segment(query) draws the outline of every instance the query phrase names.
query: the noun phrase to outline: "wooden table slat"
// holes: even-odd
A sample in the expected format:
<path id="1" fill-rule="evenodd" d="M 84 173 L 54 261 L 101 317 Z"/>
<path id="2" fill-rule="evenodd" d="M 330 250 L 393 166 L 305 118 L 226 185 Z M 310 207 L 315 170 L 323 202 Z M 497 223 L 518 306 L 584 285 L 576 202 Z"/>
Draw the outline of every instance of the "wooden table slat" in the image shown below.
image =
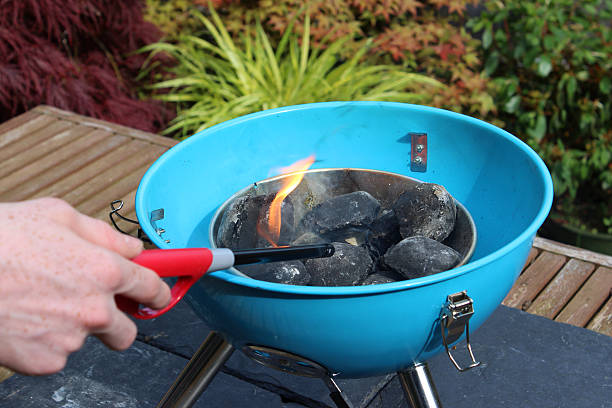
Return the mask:
<path id="1" fill-rule="evenodd" d="M 7 133 L 12 130 L 16 128 L 32 122 L 36 119 L 43 115 L 35 110 L 29 110 L 29 111 L 9 119 L 2 123 L 0 123 L 0 141 L 3 140 L 3 134 Z"/>
<path id="2" fill-rule="evenodd" d="M 125 228 L 122 228 L 126 233 L 135 236 L 137 236 L 137 231 L 139 227 L 140 226 L 136 224 L 126 223 L 126 224 Z M 126 217 L 136 220 L 137 218 L 135 210 L 134 211 L 128 212 L 126 216 Z"/>
<path id="3" fill-rule="evenodd" d="M 598 332 L 605 335 L 612 336 L 612 296 L 591 321 L 587 326 L 588 329 Z"/>
<path id="4" fill-rule="evenodd" d="M 111 167 L 91 179 L 86 183 L 79 185 L 61 197 L 74 206 L 78 207 L 82 203 L 102 190 L 106 188 L 142 166 L 155 160 L 165 149 L 162 147 L 143 142 L 135 142 L 141 145 L 137 152 L 124 160 L 116 163 Z M 108 202 L 112 201 L 116 197 L 108 197 Z"/>
<path id="5" fill-rule="evenodd" d="M 541 252 L 539 249 L 535 248 L 532 247 L 529 252 L 527 259 L 523 268 L 523 271 L 527 269 L 526 268 L 530 266 L 540 253 Z"/>
<path id="6" fill-rule="evenodd" d="M 99 190 L 95 195 L 91 196 L 86 200 L 76 206 L 77 210 L 85 214 L 93 214 L 109 207 L 110 202 L 124 196 L 137 187 L 142 177 L 153 162 L 151 161 L 140 167 L 131 171 L 125 176 L 106 188 Z"/>
<path id="7" fill-rule="evenodd" d="M 574 295 L 595 269 L 595 265 L 574 259 L 570 259 L 567 263 L 539 295 L 535 299 L 526 311 L 530 313 L 540 315 L 548 318 L 552 320 Z"/>
<path id="8" fill-rule="evenodd" d="M 67 130 L 76 126 L 72 123 L 67 121 L 55 121 L 50 123 L 46 126 L 32 133 L 27 135 L 0 149 L 0 163 L 8 160 L 39 145 L 47 140 L 57 135 L 63 135 L 66 130 Z"/>
<path id="9" fill-rule="evenodd" d="M 10 174 L 0 178 L 0 195 L 4 195 L 11 190 L 16 188 L 39 175 L 40 173 L 52 168 L 61 158 L 66 158 L 64 149 L 59 151 L 53 151 L 37 160 L 28 160 L 19 164 L 23 165 L 17 169 L 13 170 Z M 61 138 L 57 139 L 57 143 L 61 143 L 61 147 L 65 147 L 68 143 L 69 146 L 74 139 L 62 136 Z M 20 155 L 19 157 L 18 161 L 22 160 Z M 10 166 L 14 168 L 14 164 Z M 67 133 L 63 133 L 65 136 Z M 76 136 L 82 136 L 77 134 Z"/>
<path id="10" fill-rule="evenodd" d="M 517 308 L 526 309 L 532 301 L 556 274 L 566 261 L 566 257 L 546 252 L 542 252 L 535 260 L 519 277 L 508 295 L 503 302 L 504 305 Z"/>
<path id="11" fill-rule="evenodd" d="M 608 267 L 612 267 L 612 256 L 595 252 L 550 240 L 540 237 L 536 237 L 534 241 L 534 247 L 542 250 L 563 255 L 599 265 Z"/>
<path id="12" fill-rule="evenodd" d="M 48 169 L 84 149 L 87 147 L 87 143 L 95 143 L 101 140 L 101 135 L 92 134 L 92 129 L 86 127 L 74 126 L 33 147 L 32 148 L 5 161 L 0 166 L 0 177 L 8 177 L 16 180 L 18 185 Z"/>
<path id="13" fill-rule="evenodd" d="M 62 198 L 84 185 L 89 185 L 95 190 L 96 184 L 92 185 L 94 178 L 105 172 L 109 169 L 122 163 L 131 161 L 133 157 L 137 156 L 151 144 L 137 140 L 131 140 L 128 144 L 123 144 L 101 156 L 75 172 L 61 179 L 57 182 L 39 191 L 29 198 L 35 198 L 47 196 L 52 196 Z"/>
<path id="14" fill-rule="evenodd" d="M 114 123 L 93 118 L 62 110 L 49 106 L 42 105 L 35 108 L 37 112 L 65 120 L 72 121 L 83 125 L 101 129 L 111 132 L 121 134 L 131 138 L 144 140 L 155 144 L 169 148 L 177 144 L 177 140 L 162 136 L 146 132 Z"/>
<path id="15" fill-rule="evenodd" d="M 30 135 L 58 120 L 50 117 L 30 110 L 25 118 L 18 117 L 4 123 L 0 129 L 0 149 L 1 147 L 0 154 L 5 147 L 6 147 L 12 143 Z"/>
<path id="16" fill-rule="evenodd" d="M 563 309 L 554 320 L 571 324 L 576 326 L 583 327 L 589 322 L 608 298 L 612 287 L 612 269 L 605 267 L 599 267 L 592 275 L 569 303 Z"/>
<path id="17" fill-rule="evenodd" d="M 122 136 L 112 135 L 102 130 L 94 130 L 87 139 L 83 138 L 72 144 L 69 157 L 53 166 L 52 171 L 47 171 L 40 173 L 34 177 L 6 192 L 0 194 L 0 200 L 5 201 L 18 201 L 27 199 L 44 189 L 73 173 L 78 171 L 83 167 L 122 145 L 128 143 L 130 139 Z M 100 140 L 95 144 L 92 140 L 97 140 L 100 136 Z"/>

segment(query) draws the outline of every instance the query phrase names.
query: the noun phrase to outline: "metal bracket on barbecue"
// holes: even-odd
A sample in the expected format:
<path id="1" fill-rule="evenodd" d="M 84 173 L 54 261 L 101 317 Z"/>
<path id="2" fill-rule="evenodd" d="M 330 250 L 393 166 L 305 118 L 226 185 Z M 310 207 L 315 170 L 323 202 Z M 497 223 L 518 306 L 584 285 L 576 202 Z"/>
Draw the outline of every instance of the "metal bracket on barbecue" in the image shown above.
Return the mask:
<path id="1" fill-rule="evenodd" d="M 476 360 L 472 351 L 469 338 L 469 320 L 474 313 L 473 300 L 468 296 L 466 291 L 463 291 L 449 295 L 442 309 L 440 317 L 440 323 L 443 342 L 448 356 L 458 371 L 463 372 L 480 365 Z M 460 338 L 465 329 L 466 336 L 466 345 L 472 361 L 467 367 L 460 367 L 450 351 L 449 346 Z"/>
<path id="2" fill-rule="evenodd" d="M 411 145 L 411 156 L 410 167 L 411 171 L 418 172 L 425 172 L 427 168 L 427 133 L 410 133 Z"/>
<path id="3" fill-rule="evenodd" d="M 150 221 L 151 225 L 154 229 L 158 236 L 163 239 L 165 237 L 161 236 L 166 232 L 164 228 L 158 227 L 156 222 L 164 218 L 164 210 L 165 209 L 162 208 L 155 210 L 150 213 Z M 169 239 L 165 239 L 166 244 L 167 243 L 171 243 Z"/>

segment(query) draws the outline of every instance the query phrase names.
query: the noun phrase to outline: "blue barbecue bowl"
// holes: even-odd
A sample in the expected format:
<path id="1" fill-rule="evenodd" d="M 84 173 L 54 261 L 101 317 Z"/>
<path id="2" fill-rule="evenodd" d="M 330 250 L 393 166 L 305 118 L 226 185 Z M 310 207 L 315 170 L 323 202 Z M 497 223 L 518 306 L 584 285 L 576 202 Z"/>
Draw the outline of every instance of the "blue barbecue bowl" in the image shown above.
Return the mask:
<path id="1" fill-rule="evenodd" d="M 465 290 L 473 301 L 474 311 L 469 327 L 473 331 L 485 321 L 502 301 L 520 273 L 538 229 L 545 219 L 552 204 L 552 180 L 541 158 L 516 137 L 488 123 L 463 115 L 430 107 L 388 102 L 328 102 L 286 107 L 264 111 L 231 120 L 202 131 L 173 147 L 155 162 L 142 179 L 136 197 L 137 217 L 144 231 L 159 248 L 211 247 L 210 235 L 211 221 L 216 211 L 230 196 L 253 183 L 274 175 L 273 171 L 312 154 L 317 158 L 312 168 L 357 168 L 387 171 L 442 185 L 469 211 L 476 225 L 478 239 L 472 259 L 463 266 L 423 278 L 379 285 L 352 287 L 321 287 L 295 286 L 265 282 L 235 275 L 230 271 L 214 272 L 201 279 L 188 293 L 187 300 L 197 313 L 211 328 L 220 332 L 237 348 L 254 345 L 284 350 L 317 362 L 339 377 L 358 378 L 403 370 L 444 350 L 440 333 L 440 313 L 448 295 Z M 411 172 L 411 133 L 427 133 L 427 167 L 425 172 Z"/>

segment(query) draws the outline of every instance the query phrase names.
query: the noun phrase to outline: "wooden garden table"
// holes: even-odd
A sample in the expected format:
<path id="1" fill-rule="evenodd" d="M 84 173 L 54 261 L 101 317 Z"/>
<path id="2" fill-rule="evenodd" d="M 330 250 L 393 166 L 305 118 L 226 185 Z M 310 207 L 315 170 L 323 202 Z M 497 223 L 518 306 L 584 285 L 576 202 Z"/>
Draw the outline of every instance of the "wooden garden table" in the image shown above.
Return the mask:
<path id="1" fill-rule="evenodd" d="M 612 256 L 601 254 L 542 238 L 536 237 L 525 266 L 503 304 L 557 321 L 587 328 L 612 337 Z"/>
<path id="2" fill-rule="evenodd" d="M 139 181 L 149 166 L 164 152 L 178 142 L 175 140 L 46 106 L 39 106 L 0 125 L 0 202 L 16 201 L 48 196 L 60 197 L 85 214 L 108 221 L 109 202 L 120 198 L 125 204 L 122 214 L 135 219 L 134 200 Z M 525 267 L 503 304 L 535 314 L 612 336 L 612 257 L 588 251 L 537 237 Z M 0 381 L 10 376 L 10 371 L 0 368 Z M 128 224 L 124 226 L 128 232 L 134 232 L 136 226 Z"/>

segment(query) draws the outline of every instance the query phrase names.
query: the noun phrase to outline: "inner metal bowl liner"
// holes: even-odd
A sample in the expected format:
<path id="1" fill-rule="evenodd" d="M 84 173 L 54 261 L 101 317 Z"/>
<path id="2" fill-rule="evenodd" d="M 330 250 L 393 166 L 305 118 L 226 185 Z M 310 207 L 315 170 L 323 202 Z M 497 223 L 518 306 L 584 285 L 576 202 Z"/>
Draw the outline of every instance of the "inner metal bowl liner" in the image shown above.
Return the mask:
<path id="1" fill-rule="evenodd" d="M 304 203 L 304 206 L 294 206 L 294 218 L 299 222 L 305 212 L 332 197 L 357 191 L 366 191 L 378 200 L 381 205 L 381 210 L 390 208 L 400 195 L 410 187 L 423 181 L 399 174 L 377 170 L 349 168 L 326 168 L 308 170 L 304 171 L 304 177 L 300 184 L 290 195 L 295 201 Z M 477 236 L 475 224 L 470 214 L 462 204 L 455 200 L 458 209 L 454 230 L 443 243 L 456 250 L 462 257 L 460 261 L 454 268 L 464 265 L 468 263 L 475 249 Z M 223 216 L 233 201 L 240 197 L 276 194 L 281 189 L 284 179 L 289 176 L 285 174 L 269 178 L 255 183 L 240 190 L 225 201 L 214 214 L 209 230 L 209 239 L 213 247 L 219 247 L 218 233 Z M 251 278 L 233 267 L 227 271 L 238 276 Z"/>

